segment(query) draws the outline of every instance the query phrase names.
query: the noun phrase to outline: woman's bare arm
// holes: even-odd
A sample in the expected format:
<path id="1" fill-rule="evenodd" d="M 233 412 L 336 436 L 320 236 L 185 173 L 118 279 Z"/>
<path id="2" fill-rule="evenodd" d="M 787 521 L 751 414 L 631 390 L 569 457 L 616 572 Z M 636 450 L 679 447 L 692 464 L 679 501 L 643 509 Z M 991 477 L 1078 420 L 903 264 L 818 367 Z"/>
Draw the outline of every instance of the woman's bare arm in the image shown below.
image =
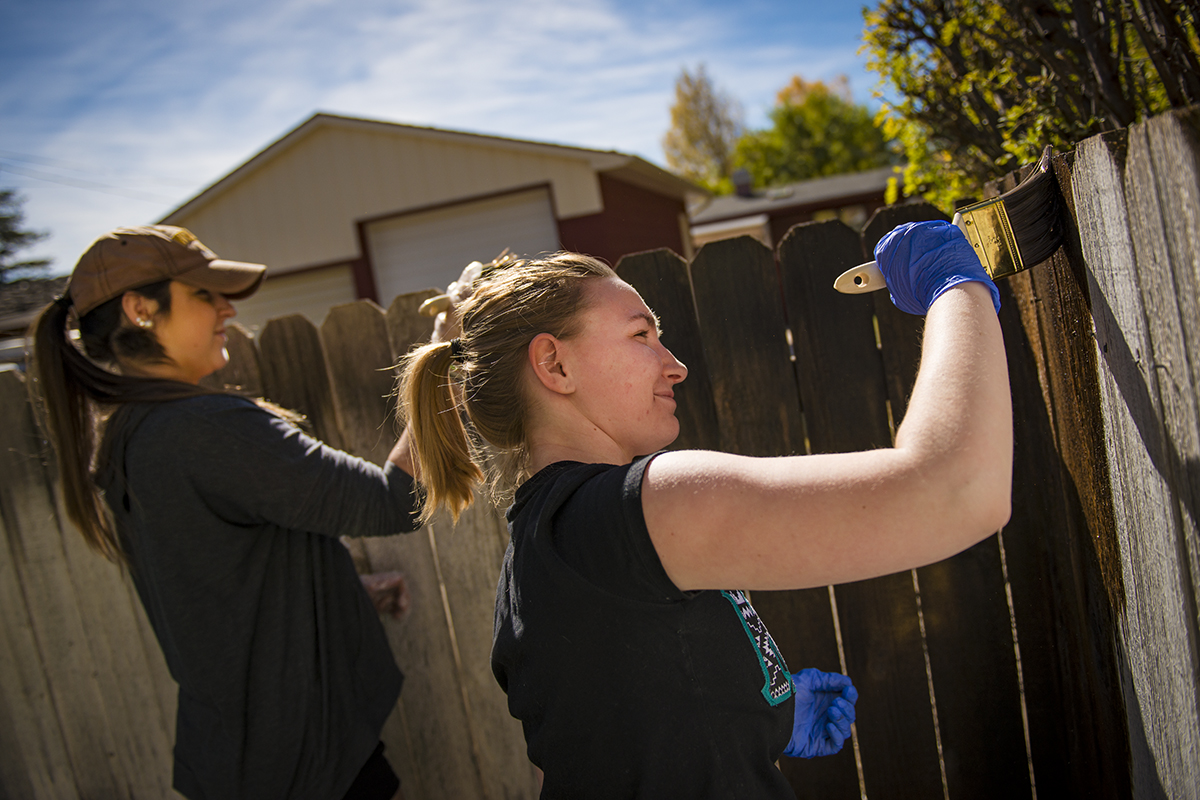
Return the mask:
<path id="1" fill-rule="evenodd" d="M 666 452 L 650 463 L 643 484 L 643 506 L 651 538 L 670 578 L 684 590 L 716 588 L 793 589 L 865 579 L 938 561 L 963 550 L 1001 528 L 1010 514 L 1012 447 L 1011 401 L 1002 337 L 990 295 L 981 283 L 965 283 L 946 292 L 928 311 L 920 370 L 909 407 L 892 448 L 856 453 L 770 458 L 754 458 L 702 451 Z"/>

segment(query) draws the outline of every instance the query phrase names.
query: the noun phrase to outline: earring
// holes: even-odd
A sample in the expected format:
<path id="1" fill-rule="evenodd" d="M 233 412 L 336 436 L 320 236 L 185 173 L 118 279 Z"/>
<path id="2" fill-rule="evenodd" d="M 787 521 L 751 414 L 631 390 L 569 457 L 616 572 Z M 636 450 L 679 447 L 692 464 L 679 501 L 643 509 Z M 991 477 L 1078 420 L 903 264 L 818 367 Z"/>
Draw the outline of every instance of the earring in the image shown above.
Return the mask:
<path id="1" fill-rule="evenodd" d="M 152 321 L 144 318 L 140 318 L 136 321 L 138 326 L 144 329 L 150 329 L 153 325 Z"/>

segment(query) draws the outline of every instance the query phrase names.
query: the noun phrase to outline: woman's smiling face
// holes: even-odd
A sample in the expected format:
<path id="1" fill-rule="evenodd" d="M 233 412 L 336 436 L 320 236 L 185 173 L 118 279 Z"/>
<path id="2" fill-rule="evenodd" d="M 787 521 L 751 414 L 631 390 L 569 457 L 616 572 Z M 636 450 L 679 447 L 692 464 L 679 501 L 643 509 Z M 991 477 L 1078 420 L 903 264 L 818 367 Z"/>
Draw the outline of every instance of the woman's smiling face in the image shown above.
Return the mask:
<path id="1" fill-rule="evenodd" d="M 624 281 L 614 277 L 589 280 L 587 288 L 587 305 L 581 316 L 581 331 L 564 342 L 578 388 L 574 401 L 582 416 L 616 444 L 630 458 L 654 452 L 670 444 L 678 436 L 679 424 L 675 416 L 674 386 L 686 377 L 687 369 L 660 341 L 657 320 L 638 293 Z"/>
<path id="2" fill-rule="evenodd" d="M 170 359 L 169 363 L 161 366 L 160 376 L 194 384 L 227 364 L 225 323 L 236 313 L 232 305 L 223 295 L 173 280 L 170 284 L 171 302 L 169 312 L 154 314 L 152 331 Z"/>

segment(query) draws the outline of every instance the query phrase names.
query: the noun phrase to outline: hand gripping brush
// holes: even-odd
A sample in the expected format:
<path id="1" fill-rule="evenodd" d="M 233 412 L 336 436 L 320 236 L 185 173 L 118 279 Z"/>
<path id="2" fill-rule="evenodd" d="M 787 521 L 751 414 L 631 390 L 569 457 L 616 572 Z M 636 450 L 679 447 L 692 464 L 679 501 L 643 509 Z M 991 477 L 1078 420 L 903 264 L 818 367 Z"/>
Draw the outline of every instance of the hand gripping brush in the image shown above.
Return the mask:
<path id="1" fill-rule="evenodd" d="M 954 215 L 952 223 L 962 230 L 989 276 L 994 280 L 1008 277 L 1048 259 L 1063 242 L 1065 233 L 1062 216 L 1063 202 L 1056 178 L 1050 169 L 1052 148 L 1046 146 L 1033 174 L 1015 188 L 997 197 L 962 208 Z M 860 294 L 886 288 L 886 281 L 874 260 L 845 271 L 834 281 L 834 288 L 841 293 Z"/>

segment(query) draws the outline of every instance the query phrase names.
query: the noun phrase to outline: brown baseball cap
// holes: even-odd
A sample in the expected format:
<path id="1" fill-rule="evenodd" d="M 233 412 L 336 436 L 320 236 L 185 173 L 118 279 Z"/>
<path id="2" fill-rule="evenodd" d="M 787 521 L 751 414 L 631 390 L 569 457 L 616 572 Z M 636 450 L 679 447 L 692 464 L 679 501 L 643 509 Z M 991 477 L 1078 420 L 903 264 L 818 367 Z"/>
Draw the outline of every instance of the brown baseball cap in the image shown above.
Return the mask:
<path id="1" fill-rule="evenodd" d="M 252 294 L 259 288 L 266 270 L 265 265 L 221 260 L 185 228 L 163 225 L 118 228 L 97 239 L 80 258 L 69 279 L 68 292 L 77 314 L 81 317 L 105 302 L 129 290 L 164 280 L 173 280 L 219 293 L 231 299 L 240 299 Z"/>

